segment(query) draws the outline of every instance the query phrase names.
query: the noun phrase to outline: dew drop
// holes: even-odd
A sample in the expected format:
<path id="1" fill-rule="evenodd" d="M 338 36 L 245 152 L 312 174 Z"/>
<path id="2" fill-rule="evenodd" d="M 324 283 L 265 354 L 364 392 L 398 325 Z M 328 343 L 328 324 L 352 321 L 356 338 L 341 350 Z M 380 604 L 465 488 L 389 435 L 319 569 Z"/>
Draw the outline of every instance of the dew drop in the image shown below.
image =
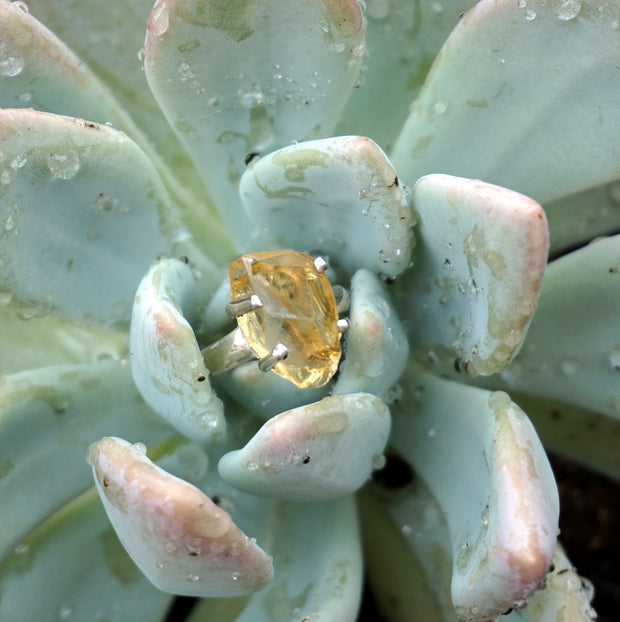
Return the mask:
<path id="1" fill-rule="evenodd" d="M 16 76 L 20 74 L 24 67 L 24 59 L 20 56 L 5 56 L 0 61 L 0 75 L 8 77 L 12 77 Z M 2 52 L 2 48 L 0 48 L 0 55 Z"/>
<path id="2" fill-rule="evenodd" d="M 192 583 L 196 583 L 200 578 L 198 575 L 192 574 L 191 573 L 187 575 L 187 578 L 188 582 Z"/>
<path id="3" fill-rule="evenodd" d="M 97 205 L 100 211 L 107 212 L 112 211 L 115 204 L 115 199 L 106 194 L 102 193 L 98 195 L 97 201 Z"/>
<path id="4" fill-rule="evenodd" d="M 164 568 L 164 564 L 161 560 L 157 560 L 155 565 L 157 569 L 161 569 Z"/>
<path id="5" fill-rule="evenodd" d="M 70 150 L 62 153 L 60 152 L 52 153 L 47 156 L 47 164 L 50 171 L 55 177 L 64 180 L 72 179 L 78 172 L 80 168 L 80 160 L 78 155 L 74 150 Z"/>
<path id="6" fill-rule="evenodd" d="M 140 453 L 144 455 L 146 455 L 147 451 L 146 445 L 144 443 L 138 442 L 133 444 L 133 448 Z"/>
<path id="7" fill-rule="evenodd" d="M 18 100 L 22 102 L 30 102 L 32 98 L 32 92 L 28 91 L 26 91 L 18 96 Z"/>
<path id="8" fill-rule="evenodd" d="M 574 19 L 580 13 L 582 6 L 581 0 L 560 0 L 559 6 L 556 8 L 556 12 L 560 20 L 567 21 Z"/>
<path id="9" fill-rule="evenodd" d="M 561 363 L 560 367 L 563 374 L 567 377 L 571 377 L 575 376 L 581 367 L 581 363 L 579 361 L 572 359 L 567 359 Z"/>
<path id="10" fill-rule="evenodd" d="M 6 216 L 3 222 L 4 230 L 7 231 L 12 231 L 15 227 L 15 218 L 13 215 L 9 215 L 7 216 Z"/>
<path id="11" fill-rule="evenodd" d="M 62 605 L 58 611 L 58 615 L 60 619 L 67 619 L 71 616 L 73 612 L 72 608 L 66 605 Z"/>
<path id="12" fill-rule="evenodd" d="M 527 21 L 534 21 L 537 15 L 535 11 L 528 9 L 527 11 L 526 9 L 525 17 Z"/>
<path id="13" fill-rule="evenodd" d="M 11 164 L 10 163 L 12 169 L 16 170 L 23 167 L 27 162 L 27 156 L 23 154 L 21 154 L 12 159 Z"/>
<path id="14" fill-rule="evenodd" d="M 620 371 L 620 346 L 618 347 L 614 347 L 610 353 L 608 359 L 610 365 L 612 369 L 616 371 Z"/>
<path id="15" fill-rule="evenodd" d="M 437 100 L 432 104 L 432 109 L 434 114 L 439 115 L 445 114 L 448 108 L 448 104 L 445 102 L 441 100 Z"/>
<path id="16" fill-rule="evenodd" d="M 19 544 L 14 548 L 14 553 L 18 555 L 22 555 L 28 552 L 30 547 L 26 544 Z"/>
<path id="17" fill-rule="evenodd" d="M 259 467 L 258 463 L 251 461 L 249 462 L 248 462 L 246 466 L 247 470 L 251 472 L 255 472 L 259 470 L 260 467 Z"/>
<path id="18" fill-rule="evenodd" d="M 372 460 L 372 466 L 373 470 L 379 470 L 385 467 L 387 460 L 384 454 L 380 453 L 373 455 Z"/>

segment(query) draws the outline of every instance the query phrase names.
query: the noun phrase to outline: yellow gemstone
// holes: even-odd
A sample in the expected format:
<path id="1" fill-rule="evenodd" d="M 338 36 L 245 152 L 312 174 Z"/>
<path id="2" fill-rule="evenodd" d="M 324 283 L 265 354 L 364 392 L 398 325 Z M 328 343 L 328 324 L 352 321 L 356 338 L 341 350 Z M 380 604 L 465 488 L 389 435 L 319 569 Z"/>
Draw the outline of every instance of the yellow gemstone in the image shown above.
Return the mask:
<path id="1" fill-rule="evenodd" d="M 260 358 L 267 357 L 278 343 L 284 344 L 289 350 L 287 358 L 275 365 L 273 371 L 302 388 L 320 387 L 327 383 L 336 372 L 341 357 L 340 334 L 337 326 L 338 312 L 334 294 L 326 275 L 316 269 L 313 258 L 306 254 L 289 250 L 269 252 L 262 252 L 244 255 L 230 264 L 229 271 L 232 303 L 256 295 L 263 306 L 237 317 L 238 325 L 248 346 Z"/>

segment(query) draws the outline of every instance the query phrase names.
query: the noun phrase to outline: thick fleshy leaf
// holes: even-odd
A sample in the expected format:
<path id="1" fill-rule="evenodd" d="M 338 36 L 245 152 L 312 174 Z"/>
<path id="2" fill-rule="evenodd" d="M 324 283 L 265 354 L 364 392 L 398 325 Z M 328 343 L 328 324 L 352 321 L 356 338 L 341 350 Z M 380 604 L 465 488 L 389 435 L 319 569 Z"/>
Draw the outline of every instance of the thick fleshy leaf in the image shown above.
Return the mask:
<path id="1" fill-rule="evenodd" d="M 620 231 L 620 179 L 611 183 L 596 187 L 580 193 L 557 200 L 543 206 L 548 220 L 550 235 L 550 255 L 556 255 L 563 251 L 570 250 L 599 236 L 616 234 Z"/>
<path id="2" fill-rule="evenodd" d="M 430 350 L 447 349 L 445 356 L 456 357 L 459 370 L 471 375 L 489 375 L 503 369 L 518 350 L 536 307 L 547 259 L 548 233 L 544 212 L 536 202 L 520 194 L 482 182 L 441 175 L 430 175 L 419 180 L 412 191 L 413 206 L 419 216 L 419 242 L 413 268 L 401 281 L 401 299 L 398 307 L 402 318 L 406 323 L 413 350 L 420 360 L 429 358 Z"/>
<path id="3" fill-rule="evenodd" d="M 0 566 L 0 582 L 2 586 L 2 597 L 0 601 L 0 619 L 15 622 L 30 622 L 36 620 L 105 620 L 111 622 L 160 622 L 171 600 L 170 596 L 155 589 L 140 572 L 123 549 L 112 529 L 93 489 L 55 514 L 24 540 Z M 43 488 L 37 488 L 37 494 L 42 494 Z M 28 488 L 32 498 L 32 488 Z"/>
<path id="4" fill-rule="evenodd" d="M 318 251 L 334 258 L 336 265 L 350 274 L 361 267 L 392 278 L 404 270 L 409 263 L 413 240 L 410 227 L 414 224 L 407 202 L 407 197 L 390 162 L 381 149 L 370 139 L 358 136 L 348 136 L 325 139 L 292 145 L 253 161 L 241 179 L 240 192 L 244 206 L 254 225 L 275 238 L 277 245 L 308 251 Z"/>
<path id="5" fill-rule="evenodd" d="M 269 549 L 274 558 L 275 577 L 271 584 L 250 598 L 247 604 L 237 601 L 240 614 L 232 616 L 233 602 L 223 618 L 219 616 L 225 605 L 204 599 L 192 612 L 190 622 L 256 622 L 260 620 L 316 620 L 322 622 L 355 622 L 360 601 L 362 582 L 362 562 L 355 503 L 351 496 L 340 499 L 314 504 L 297 504 L 279 503 L 271 517 L 270 527 L 273 544 Z"/>
<path id="6" fill-rule="evenodd" d="M 521 352 L 510 367 L 501 375 L 505 386 L 522 393 L 557 399 L 620 419 L 620 235 L 595 241 L 588 246 L 552 262 L 549 266 L 541 295 L 539 307 Z"/>
<path id="7" fill-rule="evenodd" d="M 22 2 L 0 2 L 0 91 L 0 108 L 33 108 L 39 111 L 86 119 L 103 124 L 107 123 L 132 135 L 134 139 L 139 138 L 139 133 L 128 115 L 123 111 L 111 92 L 67 46 L 25 10 Z"/>
<path id="8" fill-rule="evenodd" d="M 604 416 L 598 413 L 564 402 L 523 395 L 513 395 L 513 399 L 522 407 L 532 421 L 545 447 L 558 454 L 586 465 L 591 469 L 604 473 L 608 477 L 620 480 L 620 422 L 619 418 Z"/>
<path id="9" fill-rule="evenodd" d="M 154 443 L 170 436 L 171 430 L 142 401 L 132 382 L 129 366 L 124 362 L 102 363 L 89 365 L 70 365 L 46 368 L 9 375 L 0 379 L 0 496 L 3 500 L 2 525 L 0 532 L 0 560 L 23 539 L 29 531 L 92 484 L 89 472 L 84 463 L 84 453 L 89 444 L 107 434 L 119 433 L 129 438 Z"/>
<path id="10" fill-rule="evenodd" d="M 160 258 L 154 262 L 138 287 L 133 308 L 130 332 L 131 366 L 136 386 L 147 403 L 168 422 L 190 438 L 201 441 L 222 439 L 226 431 L 222 402 L 217 397 L 211 387 L 209 374 L 192 329 L 184 314 L 193 311 L 193 301 L 195 278 L 189 265 L 179 260 Z"/>
<path id="11" fill-rule="evenodd" d="M 362 515 L 364 527 L 364 541 L 370 581 L 378 589 L 376 593 L 380 610 L 391 622 L 458 622 L 463 619 L 457 616 L 450 601 L 450 547 L 448 531 L 440 509 L 423 483 L 415 479 L 407 489 L 391 493 L 384 490 L 375 495 L 372 488 L 362 498 Z M 556 622 L 563 620 L 574 622 L 590 622 L 595 619 L 590 603 L 593 593 L 591 582 L 578 576 L 558 542 L 553 558 L 550 572 L 546 575 L 544 585 L 527 600 L 526 606 L 516 609 L 499 619 L 508 622 Z M 467 620 L 482 620 L 482 616 L 472 615 Z"/>
<path id="12" fill-rule="evenodd" d="M 333 389 L 332 381 L 320 388 L 302 389 L 298 388 L 294 384 L 272 372 L 264 372 L 259 369 L 257 362 L 252 361 L 223 374 L 211 377 L 218 391 L 226 392 L 230 397 L 247 408 L 255 415 L 267 419 L 283 411 L 322 399 Z"/>
<path id="13" fill-rule="evenodd" d="M 414 479 L 407 491 L 399 490 L 390 495 L 388 491 L 378 491 L 376 486 L 371 486 L 362 493 L 360 503 L 365 559 L 369 581 L 380 612 L 389 622 L 458 622 L 450 597 L 451 557 L 449 534 L 441 510 L 424 484 L 418 479 Z"/>
<path id="14" fill-rule="evenodd" d="M 108 437 L 91 446 L 89 454 L 97 489 L 109 518 L 121 541 L 135 562 L 154 585 L 165 592 L 194 596 L 233 596 L 251 593 L 262 588 L 271 580 L 273 573 L 271 558 L 236 526 L 227 512 L 216 505 L 196 487 L 168 473 L 154 464 L 146 457 L 144 447 L 136 446 L 117 438 Z"/>
<path id="15" fill-rule="evenodd" d="M 145 49 L 145 72 L 152 90 L 170 122 L 191 154 L 226 222 L 238 241 L 252 233 L 241 213 L 236 188 L 244 167 L 244 158 L 248 153 L 272 151 L 293 141 L 330 135 L 356 79 L 364 50 L 364 20 L 357 0 L 307 0 L 302 3 L 283 3 L 276 0 L 253 0 L 242 2 L 229 2 L 222 0 L 158 0 L 149 18 Z"/>
<path id="16" fill-rule="evenodd" d="M 196 196 L 200 196 L 204 191 L 186 152 L 170 126 L 166 122 L 149 88 L 144 76 L 141 59 L 141 49 L 144 43 L 147 18 L 155 0 L 106 0 L 105 10 L 93 10 L 92 5 L 81 0 L 32 0 L 27 3 L 31 14 L 51 30 L 76 53 L 111 91 L 122 106 L 131 116 L 133 120 L 155 145 L 157 151 L 164 156 L 168 164 L 174 164 L 175 174 L 181 178 L 186 189 L 191 188 Z M 119 129 L 114 118 L 100 119 L 80 112 L 76 116 L 99 122 L 110 121 Z M 48 111 L 74 116 L 69 110 L 61 108 Z M 182 193 L 183 189 L 175 184 L 175 192 Z M 80 93 L 76 93 L 78 98 L 85 97 Z M 174 181 L 167 175 L 167 182 Z M 148 155 L 157 157 L 154 152 Z M 33 99 L 33 106 L 38 109 Z"/>
<path id="17" fill-rule="evenodd" d="M 172 246 L 163 233 L 177 236 L 171 222 L 167 195 L 155 170 L 142 151 L 125 135 L 110 128 L 81 120 L 23 109 L 0 111 L 0 216 L 3 226 L 0 236 L 0 287 L 11 292 L 22 302 L 41 306 L 71 319 L 90 318 L 107 321 L 124 321 L 128 318 L 134 291 L 144 269 L 154 257 Z"/>
<path id="18" fill-rule="evenodd" d="M 67 364 L 86 363 L 109 359 L 119 360 L 128 356 L 127 334 L 121 331 L 85 325 L 49 316 L 39 317 L 38 311 L 45 313 L 45 309 L 23 305 L 16 301 L 11 293 L 0 293 L 0 325 L 2 329 L 0 337 L 0 375 L 36 368 Z"/>
<path id="19" fill-rule="evenodd" d="M 579 576 L 567 557 L 562 547 L 558 544 L 553 559 L 553 568 L 547 576 L 545 582 L 545 588 L 534 594 L 524 609 L 514 611 L 505 619 L 510 622 L 558 622 L 562 620 L 573 622 L 594 622 L 598 617 L 590 605 L 595 591 L 589 580 Z"/>
<path id="20" fill-rule="evenodd" d="M 495 616 L 518 604 L 535 591 L 546 575 L 555 549 L 559 508 L 558 496 L 552 472 L 535 430 L 523 412 L 502 392 L 490 392 L 439 379 L 420 372 L 405 383 L 405 396 L 394 407 L 392 444 L 414 467 L 427 483 L 445 513 L 451 539 L 453 571 L 451 589 L 454 606 L 460 616 L 484 620 Z"/>
<path id="21" fill-rule="evenodd" d="M 595 8 L 587 3 L 558 0 L 483 0 L 466 14 L 445 43 L 432 69 L 428 79 L 395 146 L 392 161 L 407 184 L 426 174 L 438 172 L 480 179 L 522 192 L 543 203 L 617 179 L 620 171 L 620 117 L 617 113 L 617 103 L 620 99 L 620 39 L 617 32 L 620 9 L 615 1 L 599 2 Z"/>
<path id="22" fill-rule="evenodd" d="M 344 343 L 344 358 L 340 365 L 338 377 L 334 387 L 334 393 L 348 393 L 365 392 L 380 396 L 384 396 L 401 375 L 405 367 L 409 353 L 407 337 L 400 323 L 397 315 L 382 284 L 372 273 L 366 270 L 361 270 L 355 273 L 351 282 L 349 324 Z"/>
<path id="23" fill-rule="evenodd" d="M 365 15 L 367 19 L 366 38 L 368 54 L 365 60 L 359 85 L 351 94 L 336 130 L 336 135 L 359 133 L 371 137 L 389 152 L 408 115 L 410 105 L 423 83 L 427 73 L 437 53 L 462 13 L 475 4 L 475 0 L 442 3 L 435 0 L 365 0 Z"/>
<path id="24" fill-rule="evenodd" d="M 227 454 L 219 461 L 218 470 L 223 478 L 235 486 L 250 493 L 291 501 L 316 501 L 349 494 L 360 488 L 380 461 L 390 430 L 389 410 L 382 400 L 370 394 L 359 393 L 327 397 L 320 401 L 279 414 L 266 422 L 248 444 L 241 449 Z"/>

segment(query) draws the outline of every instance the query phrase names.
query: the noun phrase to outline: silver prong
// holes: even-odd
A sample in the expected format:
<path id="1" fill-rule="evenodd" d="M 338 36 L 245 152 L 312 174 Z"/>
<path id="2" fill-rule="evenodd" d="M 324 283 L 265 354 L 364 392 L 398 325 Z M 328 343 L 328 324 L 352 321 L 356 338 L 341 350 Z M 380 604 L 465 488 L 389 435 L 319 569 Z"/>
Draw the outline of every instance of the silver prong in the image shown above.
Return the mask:
<path id="1" fill-rule="evenodd" d="M 338 330 L 341 334 L 346 332 L 348 331 L 350 327 L 350 323 L 348 319 L 344 318 L 343 319 L 339 319 L 337 322 L 337 326 Z"/>
<path id="2" fill-rule="evenodd" d="M 231 302 L 226 305 L 227 314 L 232 318 L 241 316 L 263 306 L 258 295 L 253 294 L 247 298 L 241 299 L 237 301 Z"/>
<path id="3" fill-rule="evenodd" d="M 314 260 L 314 266 L 318 273 L 325 273 L 329 266 L 328 262 L 321 256 L 317 256 Z"/>
<path id="4" fill-rule="evenodd" d="M 210 370 L 211 374 L 218 374 L 234 368 L 257 357 L 248 347 L 239 328 L 236 329 L 221 339 L 215 342 L 201 351 L 206 367 Z"/>
<path id="5" fill-rule="evenodd" d="M 261 371 L 266 372 L 271 370 L 275 365 L 283 360 L 288 356 L 289 350 L 284 344 L 278 343 L 272 350 L 270 354 L 262 358 L 258 362 L 258 366 Z"/>

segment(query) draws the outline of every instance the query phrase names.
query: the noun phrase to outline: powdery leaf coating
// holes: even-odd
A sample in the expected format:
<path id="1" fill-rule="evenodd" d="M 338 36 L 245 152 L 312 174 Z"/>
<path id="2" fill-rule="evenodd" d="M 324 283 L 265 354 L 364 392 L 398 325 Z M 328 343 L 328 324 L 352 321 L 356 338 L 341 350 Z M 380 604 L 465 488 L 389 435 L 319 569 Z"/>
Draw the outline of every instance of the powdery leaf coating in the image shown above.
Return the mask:
<path id="1" fill-rule="evenodd" d="M 394 414 L 391 441 L 395 449 L 408 460 L 433 492 L 445 515 L 450 534 L 453 568 L 451 584 L 452 601 L 458 614 L 465 619 L 492 620 L 510 608 L 522 604 L 541 584 L 550 566 L 556 543 L 559 511 L 558 495 L 552 471 L 543 448 L 532 425 L 518 406 L 503 392 L 490 392 L 448 381 L 420 372 L 401 380 L 405 395 L 391 407 Z"/>
<path id="2" fill-rule="evenodd" d="M 132 372 L 137 387 L 144 399 L 156 412 L 189 438 L 202 441 L 224 437 L 225 423 L 222 404 L 213 391 L 209 379 L 209 372 L 206 367 L 193 330 L 183 314 L 183 308 L 192 305 L 195 282 L 191 268 L 181 260 L 161 258 L 154 262 L 138 287 L 134 302 L 130 332 L 130 341 Z"/>
<path id="3" fill-rule="evenodd" d="M 401 308 L 401 318 L 411 319 L 410 334 L 413 351 L 425 356 L 437 344 L 457 358 L 459 370 L 471 375 L 489 375 L 502 370 L 518 351 L 536 308 L 545 269 L 549 244 L 547 225 L 543 209 L 533 200 L 513 191 L 479 181 L 436 174 L 421 178 L 412 190 L 413 205 L 419 216 L 419 243 L 413 269 L 405 277 L 409 283 Z"/>
<path id="4" fill-rule="evenodd" d="M 220 461 L 218 469 L 222 477 L 240 489 L 256 494 L 292 501 L 316 501 L 349 494 L 361 487 L 381 459 L 390 430 L 389 410 L 382 400 L 370 394 L 360 393 L 325 397 L 322 401 L 284 412 L 270 419 L 242 449 L 226 454 Z"/>
<path id="5" fill-rule="evenodd" d="M 357 78 L 364 51 L 364 18 L 357 0 L 306 0 L 292 4 L 275 0 L 158 0 L 147 23 L 144 68 L 148 82 L 167 119 L 189 152 L 225 222 L 238 240 L 245 240 L 253 234 L 251 224 L 241 216 L 237 190 L 239 179 L 245 168 L 244 159 L 250 153 L 266 153 L 291 143 L 331 134 Z"/>
<path id="6" fill-rule="evenodd" d="M 241 179 L 239 190 L 246 212 L 256 227 L 275 238 L 276 243 L 311 252 L 317 250 L 330 256 L 336 265 L 350 274 L 360 267 L 391 278 L 401 273 L 409 264 L 413 244 L 412 227 L 415 222 L 407 202 L 407 197 L 387 156 L 372 139 L 359 136 L 344 136 L 304 142 L 285 147 L 251 163 Z"/>
<path id="7" fill-rule="evenodd" d="M 203 597 L 213 596 L 224 597 L 248 594 L 263 588 L 273 577 L 272 559 L 235 525 L 228 513 L 216 505 L 196 487 L 164 471 L 146 457 L 143 446 L 133 445 L 121 439 L 108 437 L 90 446 L 88 459 L 93 468 L 96 487 L 110 520 L 126 550 L 150 581 L 160 590 L 180 595 Z"/>

